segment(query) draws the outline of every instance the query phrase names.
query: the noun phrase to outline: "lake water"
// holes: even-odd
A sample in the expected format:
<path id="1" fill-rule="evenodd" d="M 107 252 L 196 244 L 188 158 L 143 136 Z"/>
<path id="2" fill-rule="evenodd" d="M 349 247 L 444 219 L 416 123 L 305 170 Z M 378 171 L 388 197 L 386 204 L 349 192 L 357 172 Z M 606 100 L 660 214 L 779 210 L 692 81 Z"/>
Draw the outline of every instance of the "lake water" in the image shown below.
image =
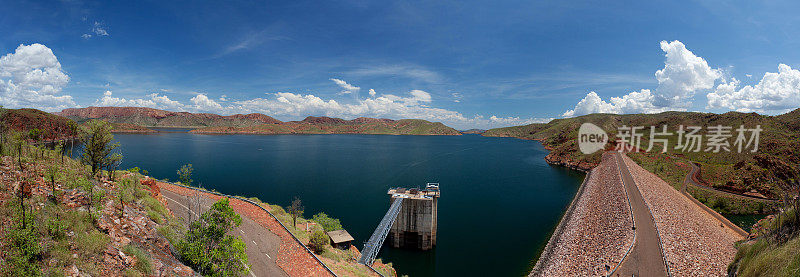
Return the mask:
<path id="1" fill-rule="evenodd" d="M 508 138 L 490 138 L 477 135 L 449 136 L 329 135 L 203 135 L 187 133 L 183 130 L 167 129 L 171 132 L 152 134 L 115 134 L 124 155 L 122 169 L 137 166 L 148 171 L 151 176 L 161 179 L 177 180 L 176 171 L 182 164 L 193 163 L 195 182 L 224 193 L 258 198 L 266 202 L 287 206 L 295 196 L 300 196 L 306 208 L 306 217 L 322 211 L 341 220 L 343 226 L 355 239 L 355 243 L 360 250 L 389 207 L 388 187 L 423 187 L 428 182 L 437 182 L 441 184 L 437 245 L 431 252 L 383 247 L 379 255 L 385 262 L 392 262 L 399 273 L 414 276 L 518 276 L 527 274 L 564 210 L 575 193 L 584 175 L 567 169 L 548 165 L 543 159 L 547 152 L 539 142 Z"/>

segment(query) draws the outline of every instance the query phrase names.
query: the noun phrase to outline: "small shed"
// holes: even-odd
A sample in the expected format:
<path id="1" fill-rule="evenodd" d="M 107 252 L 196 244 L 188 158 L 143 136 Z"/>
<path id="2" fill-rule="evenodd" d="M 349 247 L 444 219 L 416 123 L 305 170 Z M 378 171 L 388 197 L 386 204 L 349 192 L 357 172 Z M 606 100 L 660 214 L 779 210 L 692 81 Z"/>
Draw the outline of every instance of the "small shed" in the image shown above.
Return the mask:
<path id="1" fill-rule="evenodd" d="M 355 239 L 345 230 L 337 230 L 328 232 L 327 233 L 330 239 L 332 247 L 346 250 L 350 248 L 351 242 Z"/>

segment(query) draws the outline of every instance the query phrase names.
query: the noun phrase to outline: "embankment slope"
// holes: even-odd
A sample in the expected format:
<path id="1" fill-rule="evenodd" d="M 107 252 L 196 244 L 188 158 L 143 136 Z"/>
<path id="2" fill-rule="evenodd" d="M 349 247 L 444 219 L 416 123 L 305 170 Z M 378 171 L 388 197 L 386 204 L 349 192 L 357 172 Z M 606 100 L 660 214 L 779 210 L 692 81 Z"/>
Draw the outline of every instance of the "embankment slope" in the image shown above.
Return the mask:
<path id="1" fill-rule="evenodd" d="M 675 276 L 721 276 L 726 274 L 726 268 L 736 253 L 735 242 L 744 238 L 734 230 L 728 227 L 662 180 L 623 155 L 623 159 L 651 212 L 660 236 L 662 247 L 671 274 Z"/>
<path id="2" fill-rule="evenodd" d="M 630 210 L 614 156 L 610 154 L 604 154 L 600 163 L 591 173 L 576 197 L 564 218 L 560 226 L 553 235 L 532 272 L 530 276 L 593 276 L 606 275 L 612 272 L 624 257 L 634 240 Z"/>

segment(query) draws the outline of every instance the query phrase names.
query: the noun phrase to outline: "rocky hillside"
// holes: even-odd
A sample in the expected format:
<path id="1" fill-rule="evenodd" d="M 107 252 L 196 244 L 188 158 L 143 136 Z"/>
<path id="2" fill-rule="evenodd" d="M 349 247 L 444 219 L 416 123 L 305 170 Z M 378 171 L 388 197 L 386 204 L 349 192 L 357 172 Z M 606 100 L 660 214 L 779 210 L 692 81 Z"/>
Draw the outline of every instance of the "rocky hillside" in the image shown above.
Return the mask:
<path id="1" fill-rule="evenodd" d="M 14 157 L 10 150 L 4 150 L 0 165 L 0 276 L 196 276 L 195 272 L 183 264 L 172 254 L 170 240 L 175 238 L 180 226 L 166 207 L 159 189 L 135 170 L 115 172 L 113 180 L 107 176 L 97 179 L 88 177 L 87 168 L 77 161 L 53 151 L 24 144 L 23 156 Z"/>
<path id="2" fill-rule="evenodd" d="M 668 152 L 672 155 L 681 156 L 699 164 L 701 168 L 701 178 L 715 188 L 741 193 L 754 191 L 769 196 L 776 196 L 778 185 L 796 177 L 796 170 L 800 164 L 800 109 L 785 114 L 776 116 L 768 116 L 751 113 L 730 112 L 723 114 L 684 112 L 667 112 L 656 114 L 632 114 L 628 115 L 594 114 L 571 118 L 553 120 L 545 124 L 534 124 L 488 130 L 483 136 L 508 137 L 539 140 L 552 152 L 546 157 L 550 163 L 562 164 L 582 169 L 588 169 L 597 165 L 600 159 L 599 152 L 591 155 L 584 155 L 578 150 L 577 135 L 579 127 L 585 122 L 590 122 L 604 129 L 610 135 L 609 142 L 616 141 L 617 128 L 623 126 L 644 126 L 642 142 L 642 148 L 648 148 L 649 126 L 661 127 L 666 124 L 674 136 L 669 136 Z M 677 142 L 677 130 L 679 125 L 703 127 L 701 134 L 707 134 L 707 127 L 719 125 L 732 126 L 731 152 L 722 151 L 718 153 L 694 152 L 683 152 L 679 149 L 673 149 Z M 762 129 L 758 151 L 754 153 L 747 151 L 739 154 L 732 145 L 737 135 L 735 129 L 742 125 L 750 129 L 760 124 Z M 607 148 L 613 148 L 615 144 L 609 143 Z M 708 146 L 704 142 L 703 151 Z"/>
<path id="3" fill-rule="evenodd" d="M 468 129 L 470 130 L 465 130 L 459 131 L 463 134 L 482 134 L 486 132 L 488 130 L 480 129 Z"/>
<path id="4" fill-rule="evenodd" d="M 308 117 L 301 121 L 293 121 L 276 124 L 265 124 L 252 127 L 210 127 L 198 129 L 190 131 L 196 133 L 205 133 L 228 134 L 240 133 L 251 134 L 377 134 L 400 135 L 461 135 L 458 131 L 441 123 L 428 121 L 417 119 L 404 119 L 400 120 L 365 118 L 358 118 L 351 120 L 346 120 L 338 118 L 322 117 Z"/>
<path id="5" fill-rule="evenodd" d="M 57 114 L 74 120 L 80 123 L 93 119 L 100 119 L 114 124 L 116 132 L 149 132 L 146 127 L 182 127 L 199 128 L 191 132 L 197 133 L 230 134 L 378 134 L 405 135 L 461 135 L 458 131 L 441 123 L 415 119 L 405 119 L 399 120 L 368 118 L 358 118 L 351 120 L 327 117 L 308 117 L 301 121 L 283 122 L 266 115 L 257 113 L 225 116 L 205 113 L 174 112 L 141 107 L 89 107 L 87 108 L 66 109 Z"/>
<path id="6" fill-rule="evenodd" d="M 43 139 L 55 139 L 74 136 L 73 132 L 78 129 L 73 129 L 77 123 L 67 118 L 55 115 L 42 111 L 34 109 L 2 109 L 0 112 L 0 125 L 7 130 L 21 132 L 26 132 L 36 128 L 43 131 Z"/>
<path id="7" fill-rule="evenodd" d="M 82 122 L 92 119 L 100 119 L 112 123 L 121 123 L 130 124 L 147 127 L 250 127 L 265 124 L 278 124 L 282 122 L 266 115 L 260 114 L 240 114 L 228 116 L 223 116 L 214 114 L 204 113 L 174 112 L 149 108 L 139 107 L 89 107 L 87 108 L 76 108 L 66 109 L 56 114 L 72 119 L 78 122 Z"/>

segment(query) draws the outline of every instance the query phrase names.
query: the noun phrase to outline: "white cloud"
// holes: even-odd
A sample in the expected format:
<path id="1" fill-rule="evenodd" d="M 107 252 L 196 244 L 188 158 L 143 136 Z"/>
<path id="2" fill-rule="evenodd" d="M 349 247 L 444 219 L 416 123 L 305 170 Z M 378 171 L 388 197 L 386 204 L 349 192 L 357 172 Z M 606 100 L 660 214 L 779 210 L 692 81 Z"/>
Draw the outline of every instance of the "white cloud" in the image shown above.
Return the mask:
<path id="1" fill-rule="evenodd" d="M 659 84 L 656 90 L 656 98 L 654 104 L 659 107 L 688 107 L 691 99 L 697 91 L 713 88 L 715 81 L 722 77 L 720 70 L 711 68 L 703 58 L 697 56 L 686 48 L 684 44 L 677 40 L 671 42 L 661 41 L 661 48 L 666 54 L 666 58 L 665 67 L 655 73 L 657 79 Z"/>
<path id="2" fill-rule="evenodd" d="M 98 22 L 94 22 L 94 25 L 92 31 L 93 32 L 97 35 L 100 36 L 109 36 L 109 34 L 105 25 L 105 24 Z"/>
<path id="3" fill-rule="evenodd" d="M 677 40 L 670 42 L 662 41 L 660 45 L 666 56 L 664 68 L 656 71 L 655 76 L 658 82 L 658 86 L 654 92 L 647 89 L 631 92 L 621 97 L 612 97 L 608 102 L 603 100 L 594 92 L 589 93 L 572 109 L 565 112 L 561 116 L 568 117 L 578 116 L 593 113 L 612 113 L 616 114 L 629 113 L 654 113 L 672 110 L 683 111 L 691 106 L 691 100 L 697 91 L 705 90 L 713 88 L 715 81 L 722 77 L 721 71 L 710 67 L 704 59 L 697 56 L 686 48 L 684 44 Z"/>
<path id="4" fill-rule="evenodd" d="M 373 97 L 377 94 L 375 90 L 374 89 L 370 89 L 369 91 L 369 95 L 372 97 Z"/>
<path id="5" fill-rule="evenodd" d="M 92 35 L 87 33 L 83 34 L 80 36 L 84 39 L 88 39 L 92 37 Z"/>
<path id="6" fill-rule="evenodd" d="M 157 93 L 153 93 L 146 96 L 149 98 L 139 99 L 129 99 L 114 97 L 112 91 L 108 90 L 104 92 L 102 97 L 94 102 L 93 106 L 104 106 L 127 107 L 145 107 L 175 111 L 185 111 L 185 106 L 177 101 L 171 100 L 165 95 L 160 95 Z"/>
<path id="7" fill-rule="evenodd" d="M 442 82 L 442 76 L 436 72 L 414 65 L 381 65 L 379 66 L 371 66 L 362 68 L 347 72 L 348 75 L 363 76 L 387 76 L 396 77 L 396 76 L 419 80 L 431 83 Z"/>
<path id="8" fill-rule="evenodd" d="M 171 100 L 167 95 L 161 95 L 157 93 L 153 93 L 148 95 L 158 108 L 162 109 L 178 111 L 183 111 L 186 106 L 177 101 Z"/>
<path id="9" fill-rule="evenodd" d="M 21 45 L 12 53 L 7 54 L 0 58 L 0 103 L 8 108 L 35 107 L 49 111 L 53 111 L 76 106 L 70 95 L 59 95 L 71 78 L 61 69 L 61 65 L 51 49 L 41 44 L 36 43 L 29 45 Z"/>
<path id="10" fill-rule="evenodd" d="M 214 112 L 218 113 L 223 111 L 223 107 L 218 103 L 213 100 L 208 98 L 205 94 L 199 94 L 189 100 L 194 104 L 194 110 L 208 112 Z"/>
<path id="11" fill-rule="evenodd" d="M 746 112 L 758 111 L 759 112 L 776 112 L 780 113 L 789 110 L 800 107 L 800 71 L 784 64 L 779 64 L 777 73 L 766 72 L 758 84 L 751 86 L 749 85 L 739 88 L 740 81 L 734 78 L 731 82 L 719 84 L 713 92 L 707 94 L 708 102 L 707 108 L 711 109 L 716 108 L 727 108 L 739 111 Z"/>
<path id="12" fill-rule="evenodd" d="M 257 112 L 289 120 L 300 119 L 308 115 L 338 117 L 349 119 L 360 117 L 378 117 L 399 119 L 404 118 L 424 119 L 429 121 L 442 122 L 449 126 L 462 129 L 477 128 L 489 128 L 528 124 L 536 122 L 546 122 L 551 119 L 490 116 L 486 117 L 479 115 L 468 117 L 456 111 L 428 106 L 433 100 L 430 93 L 420 90 L 411 90 L 405 95 L 384 94 L 371 98 L 356 100 L 351 103 L 341 103 L 332 99 L 324 99 L 312 94 L 301 94 L 285 92 L 269 93 L 267 97 L 236 101 L 227 101 L 224 105 L 211 99 L 205 94 L 198 94 L 189 100 L 190 104 L 184 104 L 170 99 L 165 95 L 154 93 L 142 99 L 128 99 L 113 97 L 112 91 L 106 91 L 101 98 L 95 102 L 94 106 L 140 106 L 175 111 L 209 112 L 220 114 L 247 113 Z"/>
<path id="13" fill-rule="evenodd" d="M 453 99 L 453 102 L 459 103 L 462 100 L 460 99 L 464 96 L 460 93 L 452 93 L 451 95 Z"/>
<path id="14" fill-rule="evenodd" d="M 527 124 L 535 122 L 548 121 L 550 119 L 527 119 L 515 117 L 508 117 L 504 118 L 493 116 L 487 118 L 482 116 L 467 117 L 456 111 L 428 106 L 433 100 L 429 93 L 421 90 L 412 90 L 405 96 L 386 94 L 373 98 L 358 100 L 354 103 L 340 103 L 335 100 L 326 100 L 311 94 L 306 95 L 284 92 L 269 94 L 274 97 L 259 98 L 234 102 L 234 106 L 227 108 L 229 112 L 259 112 L 273 116 L 298 118 L 310 115 L 320 115 L 350 119 L 360 117 L 414 118 L 440 122 L 458 128 L 483 128 Z"/>
<path id="15" fill-rule="evenodd" d="M 329 79 L 334 82 L 338 85 L 343 89 L 340 93 L 341 94 L 349 94 L 360 91 L 360 87 L 354 86 L 340 79 L 333 78 Z"/>
<path id="16" fill-rule="evenodd" d="M 588 114 L 595 113 L 619 113 L 619 109 L 612 104 L 602 100 L 593 90 L 587 94 L 584 98 L 577 103 L 574 109 L 566 111 L 562 116 L 567 117 L 571 117 Z"/>

